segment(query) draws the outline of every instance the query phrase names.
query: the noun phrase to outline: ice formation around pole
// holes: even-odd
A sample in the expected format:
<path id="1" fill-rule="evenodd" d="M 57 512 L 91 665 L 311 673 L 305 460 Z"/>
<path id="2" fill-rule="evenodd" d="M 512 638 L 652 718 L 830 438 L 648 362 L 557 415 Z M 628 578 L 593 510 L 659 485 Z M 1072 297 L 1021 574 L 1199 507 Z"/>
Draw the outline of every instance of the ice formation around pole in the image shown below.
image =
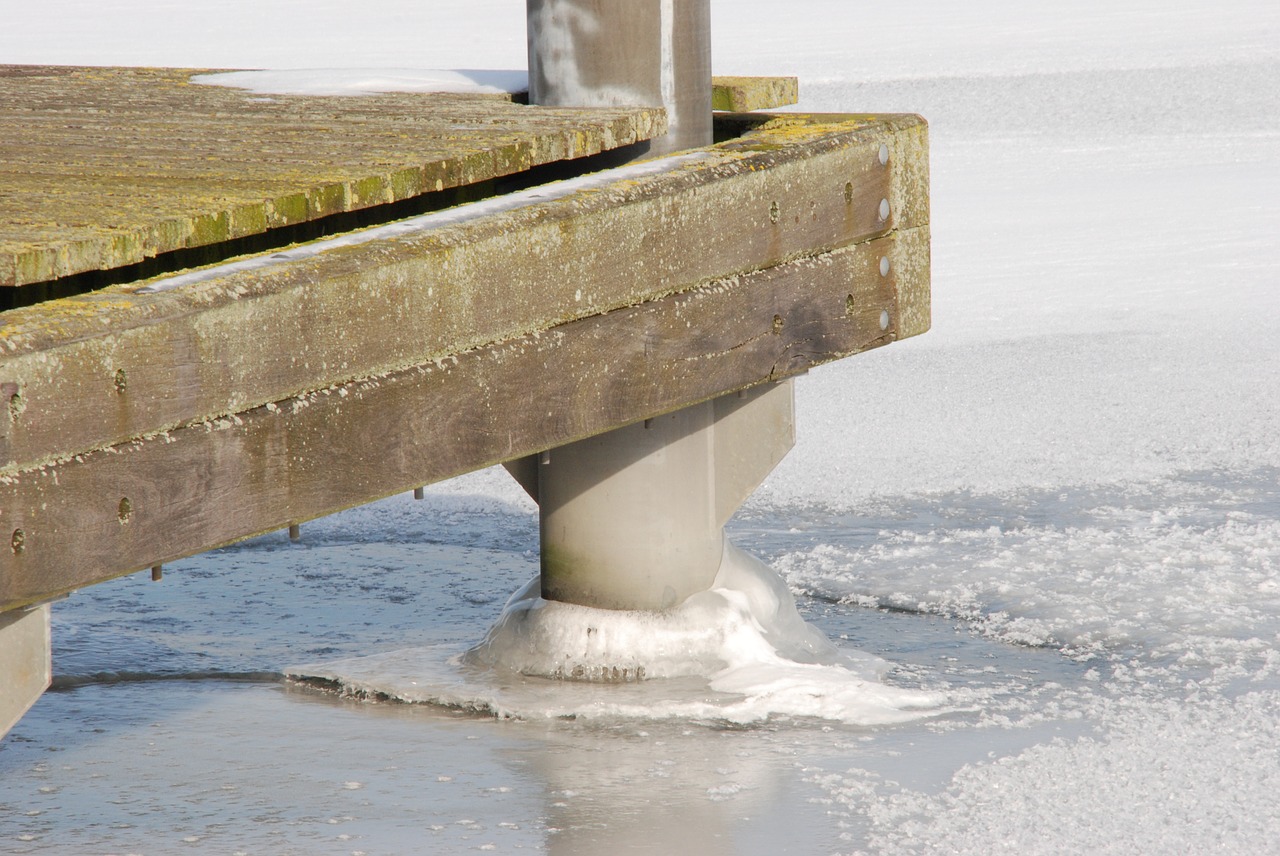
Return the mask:
<path id="1" fill-rule="evenodd" d="M 725 540 L 725 557 L 712 589 L 692 596 L 676 608 L 662 612 L 606 610 L 541 599 L 536 577 L 514 594 L 484 639 L 460 656 L 439 648 L 413 649 L 287 669 L 290 677 L 332 684 L 347 694 L 468 708 L 514 718 L 694 718 L 746 723 L 777 717 L 812 717 L 863 726 L 909 721 L 945 712 L 946 699 L 940 694 L 893 686 L 883 680 L 889 664 L 877 658 L 836 647 L 820 630 L 803 620 L 786 585 L 768 566 Z"/>

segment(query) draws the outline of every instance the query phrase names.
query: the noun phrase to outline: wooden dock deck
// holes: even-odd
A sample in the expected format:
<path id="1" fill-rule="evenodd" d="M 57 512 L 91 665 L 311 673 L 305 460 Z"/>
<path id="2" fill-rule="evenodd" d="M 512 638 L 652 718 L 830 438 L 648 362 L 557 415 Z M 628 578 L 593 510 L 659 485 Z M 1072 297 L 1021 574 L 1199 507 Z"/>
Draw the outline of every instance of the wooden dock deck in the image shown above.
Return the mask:
<path id="1" fill-rule="evenodd" d="M 390 95 L 332 98 L 270 96 L 192 84 L 186 70 L 0 67 L 0 289 L 65 295 L 0 313 L 0 613 L 39 603 L 81 587 L 805 371 L 815 365 L 924 332 L 929 325 L 928 126 L 914 115 L 723 114 L 713 147 L 491 199 L 493 180 L 637 142 L 664 130 L 661 110 L 567 110 L 524 106 L 501 96 Z M 287 229 L 363 210 L 365 221 L 327 221 L 356 231 L 305 243 Z M 98 288 L 103 270 L 125 270 L 124 279 Z M 234 244 L 255 234 L 279 246 Z M 202 268 L 177 254 L 200 249 Z"/>

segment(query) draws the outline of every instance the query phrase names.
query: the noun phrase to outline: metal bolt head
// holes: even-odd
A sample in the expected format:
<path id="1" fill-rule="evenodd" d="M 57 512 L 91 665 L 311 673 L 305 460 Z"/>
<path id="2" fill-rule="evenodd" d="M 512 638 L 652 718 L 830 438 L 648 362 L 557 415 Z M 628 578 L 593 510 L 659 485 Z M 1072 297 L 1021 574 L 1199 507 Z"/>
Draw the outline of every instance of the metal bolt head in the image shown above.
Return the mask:
<path id="1" fill-rule="evenodd" d="M 891 264 L 889 258 L 887 256 L 879 258 L 879 272 L 881 276 L 888 276 L 891 269 Z"/>
<path id="2" fill-rule="evenodd" d="M 888 310 L 882 310 L 879 319 L 879 325 L 881 330 L 884 331 L 888 329 L 890 322 L 890 316 Z"/>
<path id="3" fill-rule="evenodd" d="M 887 145 L 881 143 L 878 153 L 878 160 L 881 165 L 887 165 L 889 157 L 889 151 Z"/>
<path id="4" fill-rule="evenodd" d="M 885 198 L 881 200 L 878 213 L 881 221 L 887 221 L 891 212 L 890 202 Z"/>

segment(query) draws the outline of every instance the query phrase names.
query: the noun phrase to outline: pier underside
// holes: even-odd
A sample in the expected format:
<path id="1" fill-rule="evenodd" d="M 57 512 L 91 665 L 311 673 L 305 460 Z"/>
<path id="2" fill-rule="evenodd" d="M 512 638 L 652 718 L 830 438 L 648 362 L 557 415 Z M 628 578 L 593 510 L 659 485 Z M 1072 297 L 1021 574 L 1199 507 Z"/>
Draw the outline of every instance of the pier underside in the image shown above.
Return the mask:
<path id="1" fill-rule="evenodd" d="M 515 461 L 727 396 L 751 397 L 816 365 L 924 332 L 930 325 L 927 126 L 912 115 L 717 114 L 715 145 L 548 184 L 600 166 L 593 154 L 640 143 L 665 128 L 661 109 L 586 110 L 524 106 L 504 96 L 252 97 L 246 92 L 189 84 L 189 70 L 0 68 L 0 87 L 29 94 L 3 108 L 0 129 L 23 142 L 0 165 L 8 204 L 0 228 L 0 289 L 9 296 L 0 331 L 0 618 L 79 588 L 497 463 Z M 167 136 L 190 156 L 172 162 L 154 151 Z M 125 142 L 119 126 L 152 129 L 147 140 Z"/>

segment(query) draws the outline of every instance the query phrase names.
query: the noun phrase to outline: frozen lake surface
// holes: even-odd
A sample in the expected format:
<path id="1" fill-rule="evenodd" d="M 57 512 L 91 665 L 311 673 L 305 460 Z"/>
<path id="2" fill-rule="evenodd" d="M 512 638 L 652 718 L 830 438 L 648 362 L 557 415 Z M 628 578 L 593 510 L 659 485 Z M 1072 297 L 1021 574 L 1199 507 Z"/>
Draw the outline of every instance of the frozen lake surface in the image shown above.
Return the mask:
<path id="1" fill-rule="evenodd" d="M 771 717 L 727 717 L 690 706 L 707 688 L 675 682 L 578 688 L 524 678 L 490 689 L 515 718 L 436 706 L 359 702 L 281 681 L 287 667 L 410 650 L 436 679 L 474 680 L 449 661 L 482 638 L 508 597 L 536 571 L 536 514 L 514 483 L 492 470 L 306 525 L 299 546 L 279 534 L 170 565 L 161 585 L 132 577 L 81 592 L 53 608 L 56 686 L 0 745 L 0 852 L 80 854 L 616 852 L 743 854 L 1280 852 L 1280 338 L 1280 5 L 1252 2 L 919 3 L 869 8 L 836 0 L 793 2 L 781 18 L 765 0 L 715 0 L 717 73 L 799 73 L 804 110 L 919 111 L 931 120 L 934 330 L 922 337 L 814 371 L 798 383 L 799 445 L 730 527 L 735 541 L 780 571 L 805 615 L 843 648 L 885 660 L 884 687 L 945 700 L 927 715 L 886 726 L 774 706 Z M 523 4 L 514 0 L 388 1 L 354 10 L 328 0 L 297 10 L 243 0 L 155 14 L 150 4 L 55 0 L 7 12 L 0 61 L 302 68 L 515 68 L 523 66 Z"/>

